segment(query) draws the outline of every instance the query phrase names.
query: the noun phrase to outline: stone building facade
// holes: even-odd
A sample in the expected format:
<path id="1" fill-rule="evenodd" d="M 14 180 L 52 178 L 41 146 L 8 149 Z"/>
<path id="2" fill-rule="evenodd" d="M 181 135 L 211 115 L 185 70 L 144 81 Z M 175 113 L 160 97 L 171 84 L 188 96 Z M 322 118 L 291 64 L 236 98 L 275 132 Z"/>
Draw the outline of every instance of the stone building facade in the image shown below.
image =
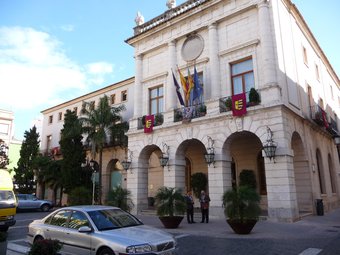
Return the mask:
<path id="1" fill-rule="evenodd" d="M 244 169 L 253 170 L 256 176 L 258 191 L 261 195 L 261 204 L 269 219 L 289 222 L 297 220 L 305 214 L 315 213 L 315 199 L 323 199 L 326 212 L 339 206 L 340 186 L 340 173 L 338 136 L 340 93 L 340 80 L 295 5 L 289 0 L 190 0 L 178 6 L 169 5 L 169 9 L 158 17 L 144 23 L 141 16 L 137 17 L 133 36 L 125 41 L 135 49 L 135 77 L 43 111 L 44 119 L 42 138 L 42 149 L 58 146 L 57 141 L 48 137 L 59 133 L 62 125 L 47 124 L 51 117 L 85 100 L 95 100 L 102 95 L 120 94 L 121 88 L 128 92 L 127 109 L 124 118 L 129 121 L 128 150 L 131 155 L 132 164 L 128 171 L 123 170 L 120 163 L 127 151 L 113 147 L 105 148 L 103 178 L 103 194 L 112 188 L 118 175 L 121 184 L 132 192 L 135 207 L 134 212 L 139 213 L 148 207 L 148 198 L 153 197 L 160 186 L 168 186 L 180 188 L 184 191 L 191 189 L 190 176 L 201 171 L 208 177 L 207 191 L 211 197 L 210 214 L 222 218 L 223 212 L 221 197 L 223 193 L 238 183 L 239 173 Z M 172 72 L 179 83 L 179 71 L 187 77 L 196 70 L 203 90 L 202 99 L 198 105 L 190 107 L 182 107 L 177 97 Z M 246 113 L 237 117 L 226 106 L 226 98 L 245 92 L 247 99 Z M 142 117 L 149 114 L 163 116 L 151 133 L 144 133 Z M 275 157 L 267 157 L 262 148 L 271 139 L 276 148 Z M 251 87 L 258 92 L 261 100 L 254 105 L 248 98 Z M 204 156 L 208 152 L 214 152 L 214 162 L 207 165 Z M 164 154 L 170 159 L 163 168 L 158 159 Z M 48 145 L 49 138 L 53 144 Z M 190 111 L 189 117 L 184 115 Z"/>

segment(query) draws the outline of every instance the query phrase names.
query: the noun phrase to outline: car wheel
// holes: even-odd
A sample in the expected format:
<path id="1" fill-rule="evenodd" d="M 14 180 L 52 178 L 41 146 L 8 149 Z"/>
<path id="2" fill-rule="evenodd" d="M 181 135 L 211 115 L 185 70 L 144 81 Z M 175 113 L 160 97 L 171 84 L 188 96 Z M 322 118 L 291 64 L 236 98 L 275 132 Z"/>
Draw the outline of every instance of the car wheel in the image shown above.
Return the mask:
<path id="1" fill-rule="evenodd" d="M 50 208 L 51 207 L 47 204 L 45 204 L 41 206 L 41 210 L 44 212 L 48 212 Z"/>
<path id="2" fill-rule="evenodd" d="M 98 254 L 99 255 L 114 255 L 114 252 L 109 248 L 103 248 L 103 250 L 102 248 Z"/>

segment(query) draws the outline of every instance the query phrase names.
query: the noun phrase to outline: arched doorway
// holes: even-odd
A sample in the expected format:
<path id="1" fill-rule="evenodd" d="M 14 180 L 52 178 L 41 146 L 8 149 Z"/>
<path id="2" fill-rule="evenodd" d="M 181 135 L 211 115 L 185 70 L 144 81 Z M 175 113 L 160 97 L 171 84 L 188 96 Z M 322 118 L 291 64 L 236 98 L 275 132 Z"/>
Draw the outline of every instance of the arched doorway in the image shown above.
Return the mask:
<path id="1" fill-rule="evenodd" d="M 118 187 L 126 188 L 127 184 L 126 183 L 126 172 L 123 168 L 119 160 L 118 159 L 114 159 L 110 161 L 108 165 L 109 171 L 109 190 L 112 190 Z"/>
<path id="2" fill-rule="evenodd" d="M 201 173 L 205 174 L 208 179 L 208 168 L 204 158 L 204 154 L 206 151 L 204 144 L 200 141 L 196 139 L 190 139 L 182 142 L 178 148 L 176 152 L 176 159 L 180 162 L 185 162 L 184 174 L 179 174 L 179 176 L 183 176 L 183 181 L 184 185 L 183 190 L 184 192 L 188 191 L 192 191 L 192 187 L 191 178 L 193 174 L 197 173 Z M 205 189 L 209 192 L 209 186 Z M 181 171 L 183 170 L 178 170 Z"/>
<path id="3" fill-rule="evenodd" d="M 294 132 L 292 138 L 291 145 L 294 152 L 293 164 L 294 166 L 294 174 L 298 206 L 299 214 L 302 215 L 308 213 L 312 213 L 313 209 L 313 201 L 312 190 L 311 175 L 309 170 L 308 161 L 302 141 L 300 135 L 296 132 Z"/>
<path id="4" fill-rule="evenodd" d="M 236 187 L 239 183 L 239 176 L 242 170 L 249 170 L 253 171 L 256 177 L 257 189 L 258 192 L 261 196 L 261 206 L 264 211 L 267 207 L 267 190 L 265 168 L 264 160 L 262 154 L 262 144 L 260 139 L 254 134 L 250 132 L 246 131 L 236 132 L 229 136 L 225 143 L 223 148 L 224 152 L 230 154 L 225 158 L 230 158 L 231 162 L 231 186 Z"/>

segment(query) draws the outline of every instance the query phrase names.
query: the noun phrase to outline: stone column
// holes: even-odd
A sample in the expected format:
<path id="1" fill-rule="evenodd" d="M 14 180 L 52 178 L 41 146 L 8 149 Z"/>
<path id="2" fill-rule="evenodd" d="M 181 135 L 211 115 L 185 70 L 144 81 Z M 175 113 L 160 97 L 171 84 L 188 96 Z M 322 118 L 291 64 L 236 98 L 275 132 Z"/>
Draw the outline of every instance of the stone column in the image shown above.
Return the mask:
<path id="1" fill-rule="evenodd" d="M 127 170 L 127 189 L 131 191 L 132 199 L 134 206 L 131 213 L 138 214 L 142 210 L 147 208 L 148 184 L 148 158 L 141 158 L 138 163 L 137 160 L 133 160 L 130 169 Z M 139 155 L 136 152 L 135 155 Z"/>
<path id="2" fill-rule="evenodd" d="M 261 50 L 261 67 L 263 70 L 263 86 L 267 86 L 272 85 L 276 83 L 276 77 L 274 47 L 271 29 L 271 25 L 272 23 L 270 19 L 269 6 L 269 0 L 264 0 L 258 4 L 258 13 L 259 27 L 259 31 Z"/>
<path id="3" fill-rule="evenodd" d="M 137 118 L 142 116 L 142 99 L 143 101 L 142 78 L 142 55 L 137 55 L 135 58 L 135 71 L 136 69 L 135 75 L 134 94 L 134 118 Z"/>
<path id="4" fill-rule="evenodd" d="M 266 157 L 265 160 L 266 182 L 267 186 L 268 208 L 268 215 L 270 220 L 286 222 L 292 222 L 298 219 L 299 215 L 297 203 L 296 187 L 295 184 L 294 174 L 293 157 L 290 155 L 284 155 L 275 157 L 275 162 Z"/>
<path id="5" fill-rule="evenodd" d="M 211 97 L 212 99 L 216 99 L 220 97 L 220 66 L 218 52 L 218 42 L 217 27 L 216 23 L 212 23 L 214 24 L 209 25 L 208 29 L 209 31 L 209 59 L 210 77 L 211 77 L 210 81 Z"/>
<path id="6" fill-rule="evenodd" d="M 222 197 L 225 191 L 231 189 L 232 185 L 231 168 L 231 161 L 228 159 L 220 159 L 224 156 L 220 155 L 215 155 L 216 159 L 215 164 L 208 167 L 208 179 L 209 195 L 211 200 L 210 205 L 210 214 L 214 216 L 218 216 L 220 218 L 224 218 L 224 214 L 222 206 Z"/>
<path id="7" fill-rule="evenodd" d="M 172 110 L 177 107 L 177 96 L 172 74 L 172 70 L 176 76 L 176 43 L 175 41 L 171 41 L 168 45 L 168 61 L 169 65 L 168 70 L 168 75 L 165 98 L 165 110 L 168 111 Z M 178 79 L 177 80 L 179 83 Z"/>

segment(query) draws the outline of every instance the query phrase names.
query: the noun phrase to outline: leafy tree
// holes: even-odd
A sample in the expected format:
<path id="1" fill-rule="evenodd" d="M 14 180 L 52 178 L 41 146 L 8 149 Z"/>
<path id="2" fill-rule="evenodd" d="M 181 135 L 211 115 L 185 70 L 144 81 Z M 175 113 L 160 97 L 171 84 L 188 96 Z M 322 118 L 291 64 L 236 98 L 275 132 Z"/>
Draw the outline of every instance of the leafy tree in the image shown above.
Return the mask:
<path id="1" fill-rule="evenodd" d="M 41 191 L 42 197 L 44 197 L 45 187 L 51 188 L 53 192 L 52 195 L 52 199 L 51 199 L 54 204 L 58 204 L 56 202 L 57 192 L 60 187 L 61 192 L 60 197 L 62 199 L 62 192 L 63 188 L 62 183 L 61 166 L 62 160 L 55 160 L 48 156 L 38 155 L 34 162 L 35 175 L 38 186 Z"/>
<path id="2" fill-rule="evenodd" d="M 117 107 L 111 107 L 109 104 L 109 100 L 106 95 L 99 99 L 99 103 L 97 107 L 95 107 L 93 102 L 83 102 L 82 110 L 81 112 L 83 116 L 80 118 L 83 128 L 83 133 L 87 135 L 86 141 L 91 145 L 91 153 L 94 160 L 97 152 L 99 155 L 99 193 L 98 195 L 99 203 L 101 203 L 102 171 L 102 166 L 103 150 L 104 146 L 108 143 L 110 137 L 114 137 L 113 131 L 118 132 L 120 129 L 114 126 L 119 123 L 120 123 L 122 119 L 120 115 L 121 111 L 125 110 L 125 106 L 121 105 Z"/>
<path id="3" fill-rule="evenodd" d="M 205 190 L 208 182 L 208 180 L 205 174 L 201 172 L 196 172 L 198 173 L 194 173 L 191 177 L 191 185 L 195 196 L 198 198 L 200 197 L 200 194 L 202 190 Z"/>
<path id="4" fill-rule="evenodd" d="M 23 193 L 31 193 L 35 192 L 34 185 L 35 185 L 34 180 L 34 162 L 38 155 L 39 151 L 39 134 L 38 134 L 35 126 L 28 131 L 25 131 L 24 138 L 20 152 L 20 158 L 18 162 L 18 166 L 15 170 L 15 181 L 18 186 L 18 192 Z"/>
<path id="5" fill-rule="evenodd" d="M 61 167 L 62 181 L 65 193 L 69 194 L 72 190 L 74 188 L 82 185 L 90 189 L 91 187 L 91 173 L 90 169 L 86 168 L 82 168 L 81 165 L 85 160 L 85 152 L 83 147 L 82 138 L 83 140 L 82 131 L 82 127 L 80 122 L 75 112 L 67 110 L 65 116 L 63 128 L 61 131 L 60 149 L 63 156 L 63 160 L 61 162 Z"/>
<path id="6" fill-rule="evenodd" d="M 92 194 L 91 195 L 91 190 L 86 187 L 82 186 L 78 186 L 80 187 L 75 187 L 70 193 L 68 197 L 69 206 L 70 205 L 82 205 L 91 204 Z"/>
<path id="7" fill-rule="evenodd" d="M 6 169 L 6 167 L 9 163 L 8 152 L 8 147 L 2 139 L 0 139 L 0 169 Z"/>

